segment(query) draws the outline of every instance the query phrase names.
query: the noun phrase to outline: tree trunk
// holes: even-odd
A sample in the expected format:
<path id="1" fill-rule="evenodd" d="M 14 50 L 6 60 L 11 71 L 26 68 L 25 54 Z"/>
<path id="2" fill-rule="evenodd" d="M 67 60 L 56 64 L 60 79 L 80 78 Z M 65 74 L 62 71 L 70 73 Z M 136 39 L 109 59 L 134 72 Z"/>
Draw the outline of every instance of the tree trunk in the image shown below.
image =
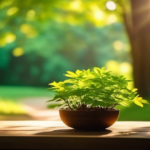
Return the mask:
<path id="1" fill-rule="evenodd" d="M 138 91 L 141 97 L 148 97 L 146 96 L 150 95 L 150 0 L 131 0 L 132 14 L 130 19 L 128 14 L 125 14 L 124 16 L 125 24 L 126 26 L 130 41 L 132 50 L 133 66 L 133 70 L 134 84 L 137 89 L 138 87 Z M 132 23 L 130 22 L 132 19 Z"/>

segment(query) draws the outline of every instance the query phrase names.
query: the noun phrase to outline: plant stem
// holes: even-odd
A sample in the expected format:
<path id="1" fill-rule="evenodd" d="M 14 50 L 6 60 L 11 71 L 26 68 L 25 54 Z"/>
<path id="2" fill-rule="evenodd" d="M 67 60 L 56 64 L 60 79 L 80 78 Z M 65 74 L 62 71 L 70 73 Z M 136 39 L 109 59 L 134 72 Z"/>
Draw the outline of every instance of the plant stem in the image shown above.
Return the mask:
<path id="1" fill-rule="evenodd" d="M 73 110 L 70 105 L 68 100 L 65 100 L 61 95 L 61 97 L 65 102 L 66 104 L 67 102 L 68 107 L 72 110 Z"/>
<path id="2" fill-rule="evenodd" d="M 117 105 L 119 104 L 116 104 L 112 105 L 114 106 L 108 107 L 112 109 Z"/>
<path id="3" fill-rule="evenodd" d="M 68 100 L 66 100 L 66 102 L 71 110 L 73 110 L 70 105 Z"/>

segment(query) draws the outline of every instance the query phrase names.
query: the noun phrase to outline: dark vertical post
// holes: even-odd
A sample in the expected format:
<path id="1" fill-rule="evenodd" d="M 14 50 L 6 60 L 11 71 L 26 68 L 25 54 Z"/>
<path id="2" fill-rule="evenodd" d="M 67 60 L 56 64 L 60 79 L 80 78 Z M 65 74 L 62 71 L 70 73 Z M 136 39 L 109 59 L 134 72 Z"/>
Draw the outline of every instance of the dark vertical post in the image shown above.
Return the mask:
<path id="1" fill-rule="evenodd" d="M 138 88 L 138 93 L 139 91 L 140 96 L 146 97 L 146 96 L 150 95 L 150 0 L 131 0 L 132 14 L 132 18 L 131 16 L 132 22 L 132 26 L 130 23 L 130 26 L 127 18 L 127 14 L 125 14 L 125 23 L 130 40 L 132 49 L 133 67 L 133 71 L 134 81 L 135 87 Z"/>

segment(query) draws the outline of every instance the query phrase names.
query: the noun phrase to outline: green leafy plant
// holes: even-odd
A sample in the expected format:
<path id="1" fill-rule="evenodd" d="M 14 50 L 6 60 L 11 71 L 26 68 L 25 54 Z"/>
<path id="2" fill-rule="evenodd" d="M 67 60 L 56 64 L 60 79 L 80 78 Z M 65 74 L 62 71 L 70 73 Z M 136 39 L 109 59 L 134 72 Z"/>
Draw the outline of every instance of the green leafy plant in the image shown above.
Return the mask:
<path id="1" fill-rule="evenodd" d="M 94 67 L 92 71 L 90 69 L 81 71 L 82 70 L 77 70 L 75 73 L 70 71 L 67 71 L 66 77 L 70 78 L 62 82 L 55 82 L 48 84 L 52 86 L 50 89 L 52 89 L 56 93 L 53 99 L 48 101 L 49 102 L 55 102 L 59 104 L 54 106 L 59 106 L 73 110 L 88 109 L 96 108 L 107 109 L 112 109 L 117 105 L 129 106 L 129 102 L 133 102 L 137 105 L 143 107 L 143 104 L 148 104 L 148 101 L 145 100 L 140 97 L 137 93 L 137 89 L 129 89 L 128 87 L 128 83 L 131 80 L 127 80 L 123 75 L 119 76 L 116 76 L 112 75 L 110 71 L 105 70 L 104 66 L 103 68 Z"/>

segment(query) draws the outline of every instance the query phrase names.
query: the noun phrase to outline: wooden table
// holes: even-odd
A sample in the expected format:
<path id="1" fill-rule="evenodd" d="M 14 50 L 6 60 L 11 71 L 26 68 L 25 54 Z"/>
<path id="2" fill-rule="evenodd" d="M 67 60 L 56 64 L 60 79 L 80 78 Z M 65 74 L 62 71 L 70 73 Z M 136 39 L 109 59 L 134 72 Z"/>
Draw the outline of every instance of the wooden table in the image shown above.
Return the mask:
<path id="1" fill-rule="evenodd" d="M 103 150 L 130 150 L 130 149 L 135 150 L 146 150 L 146 149 L 150 150 L 150 122 L 117 122 L 112 126 L 105 131 L 80 131 L 72 129 L 66 126 L 60 121 L 0 121 L 0 150 L 6 150 L 10 149 L 17 150 L 27 149 L 48 150 L 46 149 L 53 150 L 65 150 L 63 149 L 70 150 L 75 150 L 79 149 L 83 150 L 87 149 L 94 150 L 98 149 Z"/>

